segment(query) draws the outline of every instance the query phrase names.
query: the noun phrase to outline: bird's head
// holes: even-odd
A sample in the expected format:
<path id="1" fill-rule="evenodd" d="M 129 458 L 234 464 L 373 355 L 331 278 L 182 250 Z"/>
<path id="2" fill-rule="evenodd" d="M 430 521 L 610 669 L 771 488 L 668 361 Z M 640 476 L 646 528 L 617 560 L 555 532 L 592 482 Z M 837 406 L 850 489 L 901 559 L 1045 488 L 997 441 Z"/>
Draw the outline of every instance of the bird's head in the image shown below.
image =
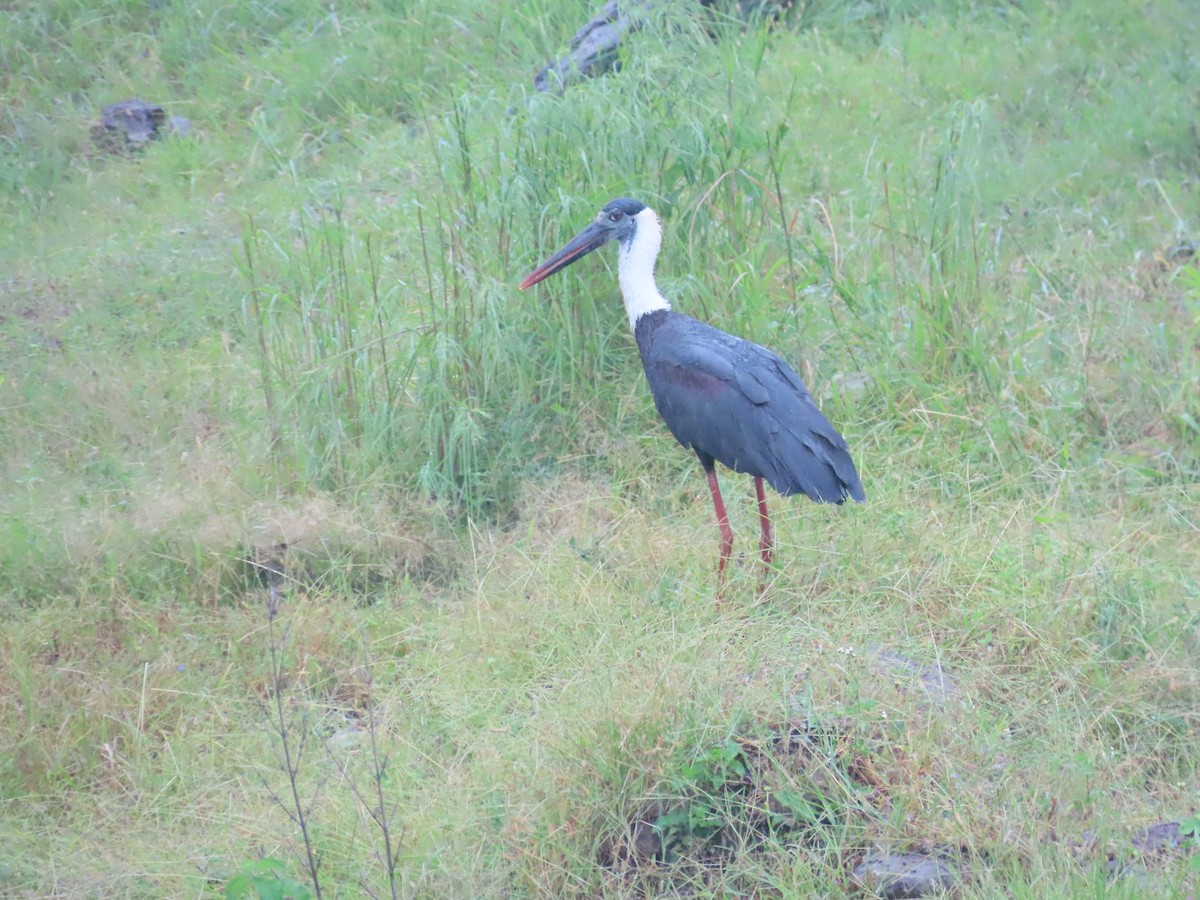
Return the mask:
<path id="1" fill-rule="evenodd" d="M 627 248 L 637 235 L 639 215 L 648 208 L 641 202 L 628 198 L 617 198 L 607 203 L 588 226 L 525 278 L 520 285 L 521 291 L 529 288 L 581 258 L 611 240 L 615 240 Z"/>

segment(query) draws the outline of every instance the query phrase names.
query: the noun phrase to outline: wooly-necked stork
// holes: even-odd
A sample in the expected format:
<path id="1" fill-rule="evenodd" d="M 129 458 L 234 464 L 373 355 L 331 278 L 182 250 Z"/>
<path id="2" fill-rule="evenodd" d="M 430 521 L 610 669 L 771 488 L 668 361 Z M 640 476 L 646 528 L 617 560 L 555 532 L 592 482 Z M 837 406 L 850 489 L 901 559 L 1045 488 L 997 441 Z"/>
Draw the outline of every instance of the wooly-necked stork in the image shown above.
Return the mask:
<path id="1" fill-rule="evenodd" d="M 861 503 L 865 493 L 845 442 L 814 403 L 804 383 L 791 367 L 772 351 L 674 311 L 656 287 L 654 271 L 663 233 L 657 214 L 641 202 L 622 197 L 605 204 L 592 223 L 524 279 L 519 288 L 527 289 L 613 239 L 619 244 L 618 276 L 623 299 L 657 409 L 676 440 L 696 453 L 706 473 L 721 536 L 718 578 L 722 583 L 734 541 L 715 471 L 716 460 L 737 472 L 754 476 L 761 530 L 760 550 L 765 576 L 773 555 L 773 537 L 763 484 L 764 479 L 783 496 L 802 492 L 816 502 L 841 504 L 848 497 Z"/>

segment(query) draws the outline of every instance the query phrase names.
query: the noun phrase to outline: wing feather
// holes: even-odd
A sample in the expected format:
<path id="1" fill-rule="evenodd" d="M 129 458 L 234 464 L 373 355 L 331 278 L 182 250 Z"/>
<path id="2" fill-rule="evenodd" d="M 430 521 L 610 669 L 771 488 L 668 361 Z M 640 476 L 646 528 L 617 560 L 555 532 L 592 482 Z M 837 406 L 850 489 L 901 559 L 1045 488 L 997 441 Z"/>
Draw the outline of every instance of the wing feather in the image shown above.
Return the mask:
<path id="1" fill-rule="evenodd" d="M 781 494 L 802 492 L 817 501 L 841 503 L 847 497 L 864 500 L 863 488 L 844 439 L 817 408 L 801 378 L 782 359 L 768 349 L 730 335 L 690 317 L 665 311 L 650 314 L 639 321 L 637 336 L 645 371 L 659 412 L 679 443 L 696 451 L 702 460 L 716 460 L 736 471 L 763 477 Z"/>

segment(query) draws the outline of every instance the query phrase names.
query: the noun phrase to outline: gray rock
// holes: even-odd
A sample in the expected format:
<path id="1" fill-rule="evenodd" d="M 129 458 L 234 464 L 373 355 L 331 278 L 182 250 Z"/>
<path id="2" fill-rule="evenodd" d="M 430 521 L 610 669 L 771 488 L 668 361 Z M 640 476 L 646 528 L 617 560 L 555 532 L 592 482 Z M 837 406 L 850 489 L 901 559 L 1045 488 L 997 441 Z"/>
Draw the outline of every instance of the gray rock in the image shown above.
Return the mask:
<path id="1" fill-rule="evenodd" d="M 1148 826 L 1135 833 L 1131 841 L 1134 848 L 1144 853 L 1156 853 L 1173 852 L 1183 850 L 1188 837 L 1181 832 L 1180 827 L 1181 822 L 1173 821 Z"/>
<path id="2" fill-rule="evenodd" d="M 618 50 L 625 33 L 638 30 L 654 8 L 673 0 L 608 0 L 600 11 L 572 37 L 568 54 L 544 67 L 534 78 L 535 89 L 539 91 L 561 90 L 576 81 L 602 74 L 614 68 L 618 61 Z M 742 0 L 734 5 L 745 18 L 784 10 L 791 4 L 778 0 Z M 715 0 L 689 0 L 698 11 L 713 4 Z"/>
<path id="3" fill-rule="evenodd" d="M 90 133 L 94 143 L 100 150 L 110 153 L 126 153 L 143 149 L 149 142 L 159 137 L 167 117 L 164 109 L 158 105 L 131 98 L 108 106 L 103 110 L 99 121 L 91 127 Z"/>
<path id="4" fill-rule="evenodd" d="M 617 0 L 608 0 L 604 7 L 572 37 L 568 54 L 543 68 L 534 78 L 535 89 L 539 91 L 561 90 L 574 81 L 604 73 L 613 67 L 618 57 L 618 49 L 623 33 L 632 28 L 636 29 L 635 20 L 619 9 Z M 643 9 L 649 5 L 644 2 L 631 4 L 635 9 Z"/>
<path id="5" fill-rule="evenodd" d="M 925 667 L 917 661 L 895 651 L 879 648 L 876 652 L 877 667 L 885 669 L 894 677 L 905 676 L 917 679 L 929 700 L 939 707 L 944 707 L 946 703 L 954 698 L 958 691 L 957 685 L 954 679 L 940 663 L 936 661 Z"/>
<path id="6" fill-rule="evenodd" d="M 961 879 L 959 871 L 943 859 L 919 854 L 908 854 L 876 855 L 870 854 L 853 871 L 852 876 L 858 887 L 872 891 L 885 898 L 917 898 L 945 892 L 954 887 Z"/>

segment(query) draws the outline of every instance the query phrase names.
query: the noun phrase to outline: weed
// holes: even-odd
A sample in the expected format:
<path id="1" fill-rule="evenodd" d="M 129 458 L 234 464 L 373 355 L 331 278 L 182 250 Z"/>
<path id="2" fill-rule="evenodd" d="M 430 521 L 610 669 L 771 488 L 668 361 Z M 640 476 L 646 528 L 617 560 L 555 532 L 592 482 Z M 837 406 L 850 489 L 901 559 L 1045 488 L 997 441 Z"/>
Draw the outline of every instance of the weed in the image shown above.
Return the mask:
<path id="1" fill-rule="evenodd" d="M 278 741 L 279 767 L 287 779 L 290 796 L 284 798 L 264 780 L 264 786 L 275 803 L 285 811 L 294 824 L 303 842 L 307 871 L 316 897 L 320 900 L 322 893 L 320 875 L 321 859 L 313 841 L 312 812 L 322 785 L 319 781 L 308 800 L 301 797 L 301 771 L 311 735 L 310 725 L 306 716 L 297 717 L 285 707 L 285 696 L 290 680 L 285 670 L 284 651 L 289 643 L 290 627 L 278 632 L 279 605 L 284 585 L 282 573 L 273 570 L 268 572 L 267 600 L 266 604 L 267 624 L 266 640 L 269 659 L 269 682 L 267 688 L 267 705 L 262 709 Z M 275 873 L 275 865 L 270 865 L 256 874 Z M 256 880 L 252 884 L 262 893 Z M 285 890 L 281 884 L 277 890 Z"/>
<path id="2" fill-rule="evenodd" d="M 304 900 L 314 895 L 306 885 L 295 881 L 286 875 L 286 863 L 268 856 L 259 860 L 245 864 L 227 881 L 225 888 L 225 897 L 229 900 L 284 900 L 289 897 L 293 900 Z"/>
<path id="3" fill-rule="evenodd" d="M 344 782 L 353 794 L 372 825 L 378 832 L 378 841 L 372 845 L 377 863 L 384 869 L 390 895 L 395 900 L 400 896 L 399 864 L 400 835 L 395 832 L 399 797 L 389 800 L 384 791 L 392 782 L 389 772 L 390 759 L 381 746 L 379 716 L 372 700 L 372 683 L 369 661 L 365 667 L 367 677 L 364 687 L 362 725 L 368 744 L 368 765 L 369 789 L 362 788 L 344 761 L 335 757 L 334 761 Z M 328 741 L 325 748 L 333 754 Z"/>
<path id="4" fill-rule="evenodd" d="M 1189 865 L 1192 873 L 1200 873 L 1200 816 L 1194 815 L 1180 823 L 1180 833 L 1188 837 L 1187 845 L 1191 851 Z"/>

